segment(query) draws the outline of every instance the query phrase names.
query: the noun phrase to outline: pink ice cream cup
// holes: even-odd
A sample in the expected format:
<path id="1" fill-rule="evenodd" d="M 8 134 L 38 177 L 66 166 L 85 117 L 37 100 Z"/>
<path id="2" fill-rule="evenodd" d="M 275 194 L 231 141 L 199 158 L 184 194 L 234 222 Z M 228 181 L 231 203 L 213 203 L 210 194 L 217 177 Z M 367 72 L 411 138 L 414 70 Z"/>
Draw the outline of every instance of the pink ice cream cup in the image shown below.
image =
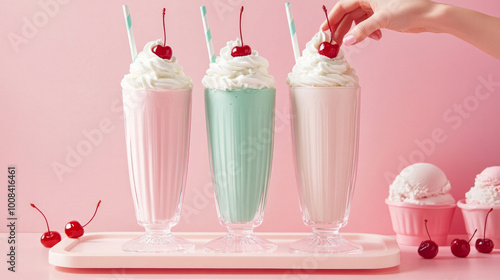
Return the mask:
<path id="1" fill-rule="evenodd" d="M 457 202 L 457 206 L 461 209 L 463 216 L 466 229 L 468 235 L 471 236 L 477 228 L 477 232 L 470 244 L 474 244 L 476 239 L 483 238 L 484 234 L 485 220 L 487 212 L 493 207 L 493 211 L 489 214 L 487 223 L 486 232 L 485 236 L 493 241 L 497 250 L 500 245 L 500 205 L 493 205 L 469 204 L 465 203 L 465 200 L 461 200 Z"/>
<path id="2" fill-rule="evenodd" d="M 386 199 L 385 202 L 388 205 L 394 231 L 395 231 L 398 244 L 403 245 L 419 246 L 422 241 L 429 239 L 425 228 L 425 224 L 424 220 L 428 219 L 427 226 L 431 239 L 439 245 L 450 245 L 447 241 L 448 235 L 456 207 L 456 203 L 450 204 L 422 205 L 404 202 L 397 202 Z"/>

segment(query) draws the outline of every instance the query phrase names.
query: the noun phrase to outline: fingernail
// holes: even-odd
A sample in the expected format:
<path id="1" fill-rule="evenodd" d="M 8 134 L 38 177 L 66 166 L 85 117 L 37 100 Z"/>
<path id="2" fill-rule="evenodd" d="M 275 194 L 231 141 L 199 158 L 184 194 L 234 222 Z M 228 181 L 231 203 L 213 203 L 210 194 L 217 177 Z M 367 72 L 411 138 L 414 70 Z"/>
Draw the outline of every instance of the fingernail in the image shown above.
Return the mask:
<path id="1" fill-rule="evenodd" d="M 345 37 L 344 36 L 343 43 L 345 46 L 349 46 L 355 43 L 356 42 L 356 38 L 352 35 L 349 35 Z"/>

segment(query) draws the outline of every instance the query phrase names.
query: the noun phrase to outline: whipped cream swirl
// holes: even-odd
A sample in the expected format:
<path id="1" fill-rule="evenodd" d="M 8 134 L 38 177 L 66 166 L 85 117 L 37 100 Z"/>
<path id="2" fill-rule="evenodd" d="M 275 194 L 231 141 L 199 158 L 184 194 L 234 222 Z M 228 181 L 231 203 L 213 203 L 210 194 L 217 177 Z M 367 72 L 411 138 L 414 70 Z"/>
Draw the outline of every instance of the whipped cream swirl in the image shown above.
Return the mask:
<path id="1" fill-rule="evenodd" d="M 146 44 L 142 52 L 137 56 L 135 60 L 130 66 L 130 74 L 125 75 L 121 82 L 122 89 L 181 89 L 192 88 L 192 80 L 183 73 L 183 69 L 177 62 L 177 58 L 173 55 L 170 60 L 158 57 L 152 50 L 155 45 L 163 45 L 162 40 L 156 40 Z"/>
<path id="2" fill-rule="evenodd" d="M 258 55 L 258 51 L 252 50 L 251 55 L 236 57 L 231 56 L 231 50 L 236 46 L 241 46 L 240 38 L 235 40 L 227 42 L 227 45 L 220 50 L 220 56 L 216 58 L 216 62 L 210 64 L 210 68 L 206 72 L 206 74 L 202 80 L 203 87 L 213 89 L 228 90 L 238 88 L 249 88 L 258 89 L 275 87 L 275 80 L 268 72 L 269 63 L 266 59 Z"/>
<path id="3" fill-rule="evenodd" d="M 350 67 L 344 56 L 343 50 L 339 50 L 337 57 L 331 59 L 318 53 L 318 48 L 321 43 L 326 41 L 330 42 L 330 36 L 320 30 L 307 44 L 296 64 L 293 68 L 286 81 L 291 87 L 349 87 L 358 85 L 358 78 L 354 69 Z"/>

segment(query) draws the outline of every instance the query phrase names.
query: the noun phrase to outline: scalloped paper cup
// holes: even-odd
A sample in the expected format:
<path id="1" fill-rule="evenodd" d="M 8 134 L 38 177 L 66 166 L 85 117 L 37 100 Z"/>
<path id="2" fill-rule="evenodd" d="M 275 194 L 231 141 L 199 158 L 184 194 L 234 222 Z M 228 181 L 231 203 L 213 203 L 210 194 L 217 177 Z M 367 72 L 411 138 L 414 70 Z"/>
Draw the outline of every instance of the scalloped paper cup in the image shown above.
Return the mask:
<path id="1" fill-rule="evenodd" d="M 423 241 L 429 239 L 425 228 L 425 224 L 424 219 L 428 220 L 427 226 L 432 240 L 439 245 L 448 245 L 447 240 L 448 235 L 456 207 L 456 204 L 432 205 L 421 205 L 409 203 L 391 201 L 386 199 L 386 204 L 388 205 L 394 231 L 395 231 L 398 244 L 403 245 L 409 245 L 418 246 Z"/>
<path id="2" fill-rule="evenodd" d="M 486 231 L 486 237 L 492 240 L 496 246 L 500 246 L 500 205 L 489 205 L 467 204 L 464 199 L 458 201 L 457 206 L 461 209 L 464 219 L 466 229 L 468 236 L 471 236 L 477 228 L 477 232 L 470 244 L 474 244 L 477 238 L 483 238 L 484 234 L 484 226 L 486 215 L 489 209 L 493 208 L 493 211 L 489 214 Z"/>

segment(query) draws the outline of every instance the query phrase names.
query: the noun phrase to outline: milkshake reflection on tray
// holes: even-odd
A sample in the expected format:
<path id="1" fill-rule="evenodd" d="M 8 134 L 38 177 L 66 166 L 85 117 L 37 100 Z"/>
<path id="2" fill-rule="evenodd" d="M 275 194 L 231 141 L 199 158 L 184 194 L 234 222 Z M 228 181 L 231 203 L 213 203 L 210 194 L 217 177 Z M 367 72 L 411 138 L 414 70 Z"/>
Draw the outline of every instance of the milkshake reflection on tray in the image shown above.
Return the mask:
<path id="1" fill-rule="evenodd" d="M 192 81 L 183 72 L 175 56 L 161 57 L 154 50 L 165 44 L 160 40 L 148 43 L 130 66 L 130 74 L 126 75 L 122 80 L 126 143 L 130 181 L 137 222 L 146 229 L 146 234 L 123 244 L 123 250 L 135 252 L 175 252 L 189 251 L 194 249 L 194 244 L 181 238 L 174 236 L 169 230 L 179 222 L 183 195 L 186 183 L 190 132 L 191 100 Z"/>
<path id="2" fill-rule="evenodd" d="M 355 254 L 362 253 L 362 246 L 340 236 L 339 230 L 347 224 L 352 196 L 354 188 L 358 148 L 359 106 L 360 90 L 355 72 L 345 60 L 342 50 L 337 49 L 330 57 L 320 53 L 321 45 L 329 43 L 330 37 L 320 30 L 307 45 L 286 81 L 290 86 L 291 109 L 293 114 L 292 123 L 295 162 L 300 204 L 304 223 L 313 229 L 313 235 L 290 245 L 290 251 L 298 253 L 348 253 Z"/>
<path id="3" fill-rule="evenodd" d="M 225 236 L 211 241 L 205 245 L 206 251 L 217 253 L 264 253 L 276 251 L 276 245 L 268 240 L 255 236 L 253 232 L 254 227 L 260 225 L 263 219 L 267 193 L 270 177 L 273 150 L 274 134 L 275 82 L 267 70 L 269 64 L 266 60 L 239 39 L 227 42 L 226 46 L 221 49 L 220 54 L 211 64 L 202 82 L 205 87 L 205 104 L 209 154 L 219 222 L 229 230 Z"/>

